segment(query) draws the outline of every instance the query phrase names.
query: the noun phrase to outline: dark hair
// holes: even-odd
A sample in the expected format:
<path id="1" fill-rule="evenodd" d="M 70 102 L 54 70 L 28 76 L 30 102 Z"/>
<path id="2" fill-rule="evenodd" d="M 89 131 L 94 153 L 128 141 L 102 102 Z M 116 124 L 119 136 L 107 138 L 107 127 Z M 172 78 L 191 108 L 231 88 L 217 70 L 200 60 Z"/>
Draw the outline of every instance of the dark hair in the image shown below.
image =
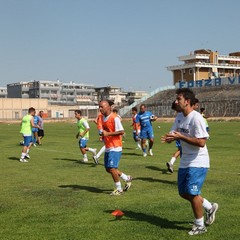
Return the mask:
<path id="1" fill-rule="evenodd" d="M 35 110 L 35 108 L 31 107 L 28 109 L 28 113 L 34 112 Z"/>
<path id="2" fill-rule="evenodd" d="M 203 112 L 205 109 L 206 108 L 200 108 L 200 112 Z"/>
<path id="3" fill-rule="evenodd" d="M 193 105 L 197 104 L 198 102 L 199 104 L 199 101 L 196 97 L 193 101 Z"/>
<path id="4" fill-rule="evenodd" d="M 82 114 L 81 110 L 75 110 L 75 113 L 77 113 L 81 115 L 82 115 Z"/>
<path id="5" fill-rule="evenodd" d="M 132 111 L 136 111 L 137 112 L 138 111 L 137 107 L 132 107 Z"/>
<path id="6" fill-rule="evenodd" d="M 114 108 L 112 111 L 116 113 L 118 113 L 118 109 Z"/>
<path id="7" fill-rule="evenodd" d="M 172 103 L 171 108 L 172 110 L 176 110 L 176 101 L 175 99 Z"/>
<path id="8" fill-rule="evenodd" d="M 112 100 L 105 100 L 108 102 L 109 106 L 110 106 L 114 105 L 114 101 Z"/>
<path id="9" fill-rule="evenodd" d="M 176 90 L 176 94 L 182 94 L 183 96 L 186 100 L 190 100 L 190 104 L 192 107 L 195 99 L 195 95 L 193 91 L 191 89 L 187 88 L 180 88 Z"/>

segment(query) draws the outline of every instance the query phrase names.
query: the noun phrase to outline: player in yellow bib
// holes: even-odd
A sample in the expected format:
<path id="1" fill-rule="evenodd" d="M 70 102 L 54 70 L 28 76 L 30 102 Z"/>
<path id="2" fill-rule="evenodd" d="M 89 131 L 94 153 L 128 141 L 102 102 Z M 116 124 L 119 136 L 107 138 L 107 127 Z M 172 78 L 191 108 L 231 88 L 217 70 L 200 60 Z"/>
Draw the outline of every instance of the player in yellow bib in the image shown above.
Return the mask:
<path id="1" fill-rule="evenodd" d="M 79 143 L 80 150 L 83 156 L 83 158 L 82 162 L 88 162 L 87 151 L 89 151 L 96 155 L 96 149 L 91 148 L 87 147 L 87 143 L 89 139 L 89 132 L 90 128 L 88 123 L 87 120 L 82 117 L 82 113 L 81 110 L 75 110 L 75 117 L 78 121 L 77 122 L 78 133 L 76 135 L 77 140 L 80 136 Z"/>
<path id="2" fill-rule="evenodd" d="M 20 162 L 28 162 L 27 158 L 28 159 L 30 159 L 29 152 L 30 149 L 32 144 L 32 128 L 39 128 L 39 126 L 34 124 L 34 120 L 33 116 L 34 116 L 36 112 L 34 108 L 32 107 L 28 109 L 28 114 L 26 115 L 22 118 L 21 127 L 20 133 L 22 134 L 24 139 L 24 143 L 20 160 Z"/>

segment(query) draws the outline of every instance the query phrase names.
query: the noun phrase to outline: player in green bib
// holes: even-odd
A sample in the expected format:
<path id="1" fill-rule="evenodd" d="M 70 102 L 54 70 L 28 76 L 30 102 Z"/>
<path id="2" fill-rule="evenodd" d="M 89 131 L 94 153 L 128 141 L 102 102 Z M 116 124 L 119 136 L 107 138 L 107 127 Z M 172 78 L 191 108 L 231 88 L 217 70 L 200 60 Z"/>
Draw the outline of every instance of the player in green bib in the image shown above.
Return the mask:
<path id="1" fill-rule="evenodd" d="M 82 162 L 88 162 L 87 151 L 89 151 L 96 155 L 96 149 L 91 148 L 87 147 L 87 143 L 89 139 L 89 132 L 90 128 L 88 123 L 86 119 L 82 117 L 82 113 L 81 110 L 75 110 L 75 117 L 78 121 L 77 122 L 78 133 L 76 135 L 77 140 L 80 136 L 79 143 L 79 147 L 81 152 L 83 156 L 83 158 Z"/>
<path id="2" fill-rule="evenodd" d="M 20 133 L 23 135 L 24 141 L 20 162 L 28 162 L 27 158 L 28 159 L 30 159 L 29 152 L 30 149 L 32 144 L 32 128 L 39 128 L 39 126 L 35 125 L 34 122 L 34 118 L 33 118 L 36 112 L 34 108 L 32 107 L 28 109 L 28 114 L 26 115 L 22 118 L 21 127 Z"/>

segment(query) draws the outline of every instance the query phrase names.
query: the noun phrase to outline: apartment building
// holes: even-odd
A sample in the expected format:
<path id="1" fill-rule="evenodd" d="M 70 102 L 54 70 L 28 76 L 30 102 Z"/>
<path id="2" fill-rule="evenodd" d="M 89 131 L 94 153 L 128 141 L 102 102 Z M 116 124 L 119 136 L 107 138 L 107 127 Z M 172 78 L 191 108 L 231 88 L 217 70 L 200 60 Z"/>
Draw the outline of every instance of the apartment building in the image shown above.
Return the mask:
<path id="1" fill-rule="evenodd" d="M 143 97 L 145 97 L 149 95 L 147 92 L 143 91 L 134 91 L 130 92 L 127 92 L 126 98 L 129 105 L 130 105 L 136 101 L 140 100 Z"/>
<path id="2" fill-rule="evenodd" d="M 55 81 L 43 80 L 37 81 L 35 80 L 30 82 L 29 91 L 29 98 L 34 98 L 47 99 L 49 103 L 52 103 L 61 101 L 61 96 L 60 92 L 61 88 L 61 82 L 59 81 Z"/>
<path id="3" fill-rule="evenodd" d="M 79 105 L 92 105 L 94 104 L 93 99 L 94 101 L 94 95 L 93 97 L 95 90 L 94 85 L 90 84 L 88 84 L 76 83 L 71 81 L 70 83 L 62 83 L 61 88 L 61 92 L 60 90 L 61 96 L 61 100 L 64 102 L 73 102 L 78 104 Z"/>
<path id="4" fill-rule="evenodd" d="M 15 83 L 7 84 L 7 98 L 29 98 L 29 88 L 31 83 L 29 82 L 19 82 Z"/>
<path id="5" fill-rule="evenodd" d="M 36 80 L 29 82 L 21 82 L 9 84 L 7 86 L 8 98 L 34 98 L 47 99 L 50 104 L 59 104 L 72 105 L 76 104 L 81 105 L 87 104 L 89 105 L 93 105 L 93 101 L 94 85 L 88 84 L 78 84 L 74 82 L 67 83 L 63 83 L 59 81 L 41 80 Z"/>
<path id="6" fill-rule="evenodd" d="M 120 87 L 110 86 L 106 86 L 108 87 L 103 87 L 95 88 L 94 99 L 96 104 L 100 103 L 98 102 L 105 99 L 112 100 L 113 100 L 115 105 L 119 106 L 126 105 L 127 99 L 126 101 L 126 97 L 127 93 L 123 91 Z"/>
<path id="7" fill-rule="evenodd" d="M 173 81 L 174 85 L 180 81 L 186 81 L 186 82 L 194 80 L 211 79 L 221 77 L 219 78 L 238 76 L 240 75 L 240 52 L 229 53 L 229 55 L 222 55 L 217 52 L 219 51 L 213 51 L 206 49 L 200 49 L 190 53 L 189 55 L 183 56 L 178 57 L 179 61 L 183 61 L 183 64 L 171 66 L 167 66 L 167 70 L 172 71 L 173 75 Z"/>
<path id="8" fill-rule="evenodd" d="M 7 98 L 7 88 L 5 87 L 0 87 L 0 98 Z"/>

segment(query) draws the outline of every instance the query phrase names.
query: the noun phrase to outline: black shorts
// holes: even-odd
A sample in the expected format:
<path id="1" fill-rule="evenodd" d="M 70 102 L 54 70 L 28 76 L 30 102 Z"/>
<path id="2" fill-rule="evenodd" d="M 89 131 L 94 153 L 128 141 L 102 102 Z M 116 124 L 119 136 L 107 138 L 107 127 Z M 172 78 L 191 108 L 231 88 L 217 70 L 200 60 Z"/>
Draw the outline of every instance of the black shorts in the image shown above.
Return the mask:
<path id="1" fill-rule="evenodd" d="M 38 137 L 44 137 L 44 130 L 43 129 L 39 129 L 38 132 Z"/>

